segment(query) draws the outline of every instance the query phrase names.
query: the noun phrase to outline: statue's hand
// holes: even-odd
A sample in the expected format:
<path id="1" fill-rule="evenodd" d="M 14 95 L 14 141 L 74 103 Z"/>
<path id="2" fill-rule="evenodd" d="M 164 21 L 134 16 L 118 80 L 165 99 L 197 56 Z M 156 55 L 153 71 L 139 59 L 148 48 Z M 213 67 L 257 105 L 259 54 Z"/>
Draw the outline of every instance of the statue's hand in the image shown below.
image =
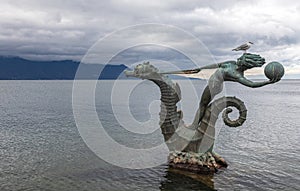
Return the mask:
<path id="1" fill-rule="evenodd" d="M 265 59 L 261 57 L 262 56 L 256 54 L 244 53 L 239 59 L 238 57 L 237 64 L 239 65 L 246 66 L 259 67 L 263 65 L 264 63 L 265 65 Z"/>
<path id="2" fill-rule="evenodd" d="M 273 79 L 272 79 L 268 82 L 271 84 L 275 83 L 281 80 L 281 78 L 275 78 Z"/>
<path id="3" fill-rule="evenodd" d="M 273 79 L 268 80 L 270 81 L 265 81 L 265 85 L 272 84 L 273 84 L 281 80 L 282 79 L 278 79 L 277 78 Z"/>

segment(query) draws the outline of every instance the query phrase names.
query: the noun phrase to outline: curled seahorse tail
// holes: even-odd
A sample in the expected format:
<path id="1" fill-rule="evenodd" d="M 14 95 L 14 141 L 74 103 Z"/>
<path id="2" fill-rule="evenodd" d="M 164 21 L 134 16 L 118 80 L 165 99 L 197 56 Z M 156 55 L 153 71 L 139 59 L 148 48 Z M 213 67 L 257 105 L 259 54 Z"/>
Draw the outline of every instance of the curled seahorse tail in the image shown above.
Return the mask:
<path id="1" fill-rule="evenodd" d="M 227 97 L 226 100 L 227 105 L 228 105 L 226 109 L 223 111 L 222 116 L 224 122 L 227 126 L 232 127 L 237 127 L 242 125 L 246 120 L 247 114 L 247 110 L 245 105 L 244 102 L 239 99 L 235 97 Z M 233 111 L 232 108 L 227 108 L 230 107 L 234 107 L 239 111 L 239 115 L 238 119 L 234 120 L 231 120 L 228 115 Z"/>

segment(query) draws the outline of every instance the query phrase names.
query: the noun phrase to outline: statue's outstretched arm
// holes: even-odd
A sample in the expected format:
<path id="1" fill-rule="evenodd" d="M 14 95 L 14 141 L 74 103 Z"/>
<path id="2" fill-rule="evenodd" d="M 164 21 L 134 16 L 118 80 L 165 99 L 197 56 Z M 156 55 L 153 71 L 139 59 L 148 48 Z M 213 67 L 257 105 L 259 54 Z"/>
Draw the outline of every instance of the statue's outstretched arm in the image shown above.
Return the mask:
<path id="1" fill-rule="evenodd" d="M 275 81 L 269 81 L 257 82 L 253 82 L 253 81 L 246 79 L 248 78 L 240 77 L 242 78 L 238 78 L 237 81 L 238 82 L 248 87 L 255 88 L 264 86 L 270 84 L 275 83 Z"/>
<path id="2" fill-rule="evenodd" d="M 205 69 L 213 69 L 218 68 L 224 63 L 217 63 L 215 64 L 207 65 L 199 68 L 200 70 Z"/>
<path id="3" fill-rule="evenodd" d="M 194 69 L 182 70 L 176 71 L 164 72 L 160 72 L 160 74 L 192 74 L 199 73 L 201 70 L 206 69 L 213 69 L 218 68 L 224 63 L 215 63 L 217 64 L 213 64 L 209 65 Z"/>
<path id="4" fill-rule="evenodd" d="M 232 61 L 224 61 L 226 62 L 217 63 L 209 65 L 204 66 L 199 68 L 201 72 L 202 69 L 211 69 L 220 68 L 227 65 L 228 64 L 236 64 L 236 61 L 230 60 Z"/>

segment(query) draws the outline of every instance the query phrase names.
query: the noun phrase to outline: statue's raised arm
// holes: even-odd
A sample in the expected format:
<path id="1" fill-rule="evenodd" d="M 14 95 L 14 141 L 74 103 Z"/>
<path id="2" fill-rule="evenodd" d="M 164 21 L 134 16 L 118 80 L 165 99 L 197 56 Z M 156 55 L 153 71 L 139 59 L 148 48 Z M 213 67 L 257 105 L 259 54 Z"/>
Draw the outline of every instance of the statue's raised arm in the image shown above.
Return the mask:
<path id="1" fill-rule="evenodd" d="M 265 64 L 265 59 L 260 56 L 261 55 L 253 54 L 249 54 L 244 53 L 240 58 L 239 57 L 236 63 L 238 67 L 237 72 L 233 70 L 232 73 L 237 74 L 237 78 L 234 81 L 238 82 L 248 87 L 255 88 L 264 86 L 270 84 L 280 81 L 282 76 L 275 76 L 275 77 L 265 81 L 259 82 L 254 82 L 244 77 L 244 71 L 248 69 L 250 69 L 254 67 L 260 67 Z"/>

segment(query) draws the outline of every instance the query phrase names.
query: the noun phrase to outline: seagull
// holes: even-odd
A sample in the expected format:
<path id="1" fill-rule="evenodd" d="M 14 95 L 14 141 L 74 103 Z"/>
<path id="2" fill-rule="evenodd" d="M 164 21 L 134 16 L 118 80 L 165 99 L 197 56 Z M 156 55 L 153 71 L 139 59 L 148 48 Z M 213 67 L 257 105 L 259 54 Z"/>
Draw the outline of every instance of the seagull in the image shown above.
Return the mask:
<path id="1" fill-rule="evenodd" d="M 231 50 L 234 51 L 238 51 L 242 50 L 245 51 L 245 54 L 249 48 L 250 48 L 253 43 L 254 45 L 254 43 L 249 41 L 249 42 L 246 43 L 241 45 L 238 47 L 234 49 Z"/>

